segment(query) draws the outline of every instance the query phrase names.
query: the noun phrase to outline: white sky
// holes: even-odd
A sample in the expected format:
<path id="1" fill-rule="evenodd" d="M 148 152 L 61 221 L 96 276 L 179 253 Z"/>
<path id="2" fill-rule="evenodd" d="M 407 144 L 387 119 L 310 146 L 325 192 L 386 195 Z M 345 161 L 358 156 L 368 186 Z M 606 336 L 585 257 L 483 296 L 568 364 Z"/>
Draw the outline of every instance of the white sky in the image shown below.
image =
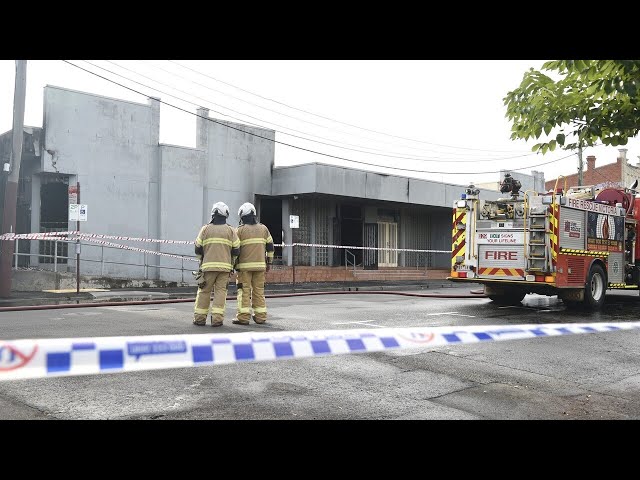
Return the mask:
<path id="1" fill-rule="evenodd" d="M 511 141 L 502 98 L 519 84 L 525 71 L 531 67 L 540 68 L 544 60 L 505 60 L 327 61 L 323 60 L 295 61 L 248 60 L 226 61 L 177 61 L 209 78 L 168 61 L 113 61 L 118 65 L 102 60 L 90 62 L 115 73 L 110 73 L 82 61 L 72 60 L 75 64 L 194 113 L 198 105 L 210 108 L 212 117 L 276 129 L 276 140 L 317 152 L 384 166 L 380 168 L 349 162 L 276 144 L 276 167 L 313 161 L 462 184 L 497 181 L 499 173 L 477 173 L 498 171 L 502 168 L 533 167 L 521 171 L 528 174 L 532 169 L 544 171 L 546 179 L 577 172 L 577 156 L 542 166 L 532 166 L 568 156 L 570 152 L 556 151 L 544 156 L 530 153 L 531 146 L 539 141 Z M 43 88 L 48 84 L 123 99 L 146 103 L 145 97 L 67 64 L 60 60 L 30 61 L 27 68 L 26 126 L 42 126 Z M 195 147 L 195 116 L 162 104 L 160 124 L 160 142 Z M 15 61 L 3 60 L 0 64 L 0 133 L 12 128 Z M 597 165 L 615 162 L 619 149 L 612 147 L 585 148 L 584 155 L 597 155 Z M 640 154 L 640 140 L 629 141 L 627 157 L 636 163 Z M 399 167 L 436 173 L 420 173 L 398 170 Z M 284 133 L 311 138 L 316 142 L 293 137 Z M 418 157 L 422 160 L 410 160 L 396 157 Z M 474 172 L 453 176 L 453 172 Z M 170 94 L 193 103 L 173 98 Z"/>

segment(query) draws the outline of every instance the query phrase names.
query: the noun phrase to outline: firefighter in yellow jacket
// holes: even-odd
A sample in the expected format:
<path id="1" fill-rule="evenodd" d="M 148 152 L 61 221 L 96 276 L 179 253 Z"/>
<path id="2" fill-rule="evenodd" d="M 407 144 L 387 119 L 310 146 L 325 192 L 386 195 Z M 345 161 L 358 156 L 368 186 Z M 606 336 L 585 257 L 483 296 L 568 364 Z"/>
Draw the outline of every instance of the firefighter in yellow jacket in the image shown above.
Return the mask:
<path id="1" fill-rule="evenodd" d="M 256 210 L 253 204 L 245 203 L 239 208 L 240 225 L 237 230 L 237 234 L 240 241 L 240 251 L 236 265 L 237 275 L 236 281 L 237 285 L 237 301 L 238 307 L 236 319 L 231 323 L 245 325 L 249 325 L 251 316 L 256 324 L 262 324 L 266 322 L 267 316 L 267 311 L 264 294 L 265 272 L 269 271 L 274 255 L 274 246 L 272 237 L 267 227 L 256 220 Z M 253 307 L 253 318 L 250 312 Z"/>
<path id="2" fill-rule="evenodd" d="M 211 312 L 211 325 L 215 327 L 223 325 L 228 282 L 230 273 L 239 253 L 240 244 L 235 229 L 226 223 L 229 213 L 229 207 L 222 202 L 218 202 L 213 205 L 211 213 L 212 217 L 211 222 L 201 228 L 195 242 L 195 252 L 201 262 L 200 269 L 202 273 L 196 298 L 194 310 L 194 325 L 206 325 L 207 316 Z M 214 295 L 211 304 L 211 294 L 212 290 Z M 203 279 L 205 284 L 200 285 Z"/>

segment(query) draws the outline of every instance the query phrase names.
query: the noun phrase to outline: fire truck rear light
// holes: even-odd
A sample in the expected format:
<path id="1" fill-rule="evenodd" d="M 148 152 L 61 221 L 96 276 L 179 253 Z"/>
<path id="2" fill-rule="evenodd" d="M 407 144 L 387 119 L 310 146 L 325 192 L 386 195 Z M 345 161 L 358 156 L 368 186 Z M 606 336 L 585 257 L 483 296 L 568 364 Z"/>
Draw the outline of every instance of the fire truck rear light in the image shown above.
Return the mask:
<path id="1" fill-rule="evenodd" d="M 457 208 L 466 208 L 467 206 L 466 201 L 464 200 L 458 200 L 456 204 Z"/>
<path id="2" fill-rule="evenodd" d="M 458 272 L 458 277 L 461 278 L 467 278 L 467 272 Z"/>
<path id="3" fill-rule="evenodd" d="M 556 279 L 552 276 L 545 276 L 544 279 L 545 282 L 548 283 L 553 283 L 555 280 Z"/>
<path id="4" fill-rule="evenodd" d="M 461 223 L 459 223 L 456 225 L 456 229 L 459 230 L 464 230 L 466 229 L 466 225 Z"/>
<path id="5" fill-rule="evenodd" d="M 456 278 L 459 276 L 459 272 L 455 271 L 452 271 L 451 273 L 451 277 Z"/>
<path id="6" fill-rule="evenodd" d="M 543 275 L 537 275 L 539 276 L 535 276 L 535 281 L 538 282 L 544 282 L 545 280 L 545 276 Z"/>
<path id="7" fill-rule="evenodd" d="M 464 256 L 456 256 L 456 263 L 463 263 L 464 261 Z"/>
<path id="8" fill-rule="evenodd" d="M 542 204 L 548 205 L 552 203 L 552 196 L 543 196 L 542 199 Z"/>
<path id="9" fill-rule="evenodd" d="M 535 275 L 526 275 L 525 280 L 529 282 L 534 282 L 536 279 Z"/>
<path id="10" fill-rule="evenodd" d="M 475 273 L 473 271 L 469 271 L 468 273 L 467 271 L 467 278 L 473 278 L 475 277 Z"/>

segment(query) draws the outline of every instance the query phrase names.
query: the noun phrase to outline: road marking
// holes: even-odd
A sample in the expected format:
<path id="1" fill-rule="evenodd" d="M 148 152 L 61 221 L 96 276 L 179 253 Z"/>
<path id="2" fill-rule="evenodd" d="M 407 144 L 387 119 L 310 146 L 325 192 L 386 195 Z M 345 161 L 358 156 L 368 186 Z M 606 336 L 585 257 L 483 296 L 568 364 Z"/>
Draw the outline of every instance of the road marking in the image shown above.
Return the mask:
<path id="1" fill-rule="evenodd" d="M 332 323 L 335 325 L 340 325 L 357 324 L 361 324 L 367 326 L 372 326 L 382 328 L 387 328 L 387 327 L 371 323 L 369 323 L 374 321 L 372 320 L 367 320 L 365 321 L 358 321 L 348 322 Z"/>
<path id="2" fill-rule="evenodd" d="M 367 320 L 363 321 L 359 321 L 345 322 L 333 323 L 333 325 L 348 325 L 357 324 L 367 326 L 371 326 L 381 328 L 388 328 L 388 327 L 372 323 L 370 323 L 374 320 Z M 441 312 L 439 313 L 435 313 L 425 314 L 425 316 L 453 315 L 463 317 L 476 318 L 476 316 L 474 315 L 459 314 L 458 312 Z"/>
<path id="3" fill-rule="evenodd" d="M 72 312 L 68 313 L 62 313 L 63 316 L 91 316 L 102 315 L 102 312 Z"/>
<path id="4" fill-rule="evenodd" d="M 71 288 L 67 289 L 60 289 L 42 290 L 43 292 L 52 293 L 75 293 L 77 292 L 77 288 Z M 96 288 L 85 288 L 78 290 L 81 292 L 108 292 L 111 290 L 106 289 Z"/>
<path id="5" fill-rule="evenodd" d="M 205 379 L 209 378 L 209 375 L 200 375 L 196 382 L 184 388 L 184 390 L 193 390 L 201 386 Z M 187 398 L 182 394 L 175 398 L 174 404 L 168 407 L 168 409 L 176 409 L 180 407 L 182 402 Z"/>

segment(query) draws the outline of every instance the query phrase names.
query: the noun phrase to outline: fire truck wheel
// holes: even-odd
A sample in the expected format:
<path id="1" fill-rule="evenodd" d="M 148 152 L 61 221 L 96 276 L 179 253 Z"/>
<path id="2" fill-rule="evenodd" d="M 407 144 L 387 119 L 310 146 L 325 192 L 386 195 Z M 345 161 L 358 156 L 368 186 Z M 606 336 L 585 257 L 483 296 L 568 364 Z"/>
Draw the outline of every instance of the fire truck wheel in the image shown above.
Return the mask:
<path id="1" fill-rule="evenodd" d="M 584 300 L 586 305 L 594 309 L 600 309 L 604 304 L 606 288 L 606 276 L 603 268 L 599 265 L 595 264 L 590 269 L 585 288 Z"/>

